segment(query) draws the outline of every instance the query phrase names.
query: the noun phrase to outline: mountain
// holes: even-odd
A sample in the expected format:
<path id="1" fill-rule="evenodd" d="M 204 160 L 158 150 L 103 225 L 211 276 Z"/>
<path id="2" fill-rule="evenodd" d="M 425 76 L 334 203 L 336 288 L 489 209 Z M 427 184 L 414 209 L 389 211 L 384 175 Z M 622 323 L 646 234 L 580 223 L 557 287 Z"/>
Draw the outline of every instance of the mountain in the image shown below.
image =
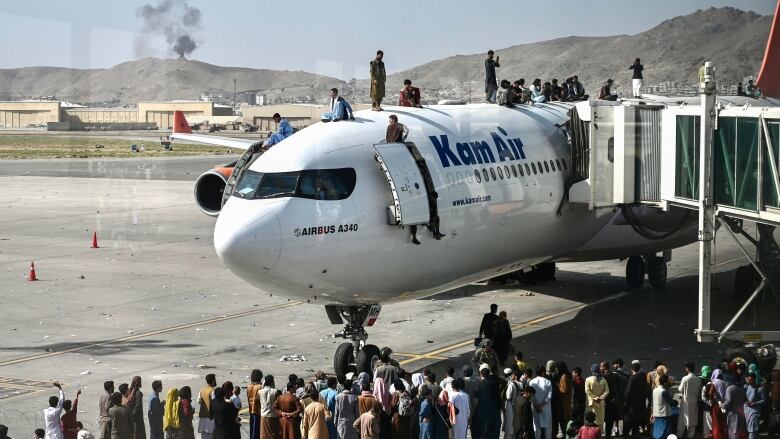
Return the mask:
<path id="1" fill-rule="evenodd" d="M 759 70 L 771 24 L 772 17 L 728 7 L 701 10 L 664 21 L 652 29 L 633 35 L 621 35 L 606 37 L 579 37 L 573 36 L 535 43 L 518 45 L 495 51 L 500 57 L 501 66 L 497 71 L 497 77 L 513 80 L 524 77 L 529 84 L 534 77 L 545 81 L 555 77 L 561 80 L 576 73 L 592 94 L 607 78 L 613 78 L 620 87 L 630 89 L 631 79 L 629 68 L 635 58 L 640 57 L 644 66 L 644 85 L 656 84 L 667 81 L 686 83 L 697 82 L 697 70 L 703 61 L 712 61 L 716 67 L 716 79 L 735 83 L 746 76 L 756 76 Z M 412 79 L 416 86 L 430 88 L 441 88 L 460 83 L 474 82 L 475 96 L 483 89 L 485 54 L 454 56 L 425 64 L 388 76 L 388 88 L 392 89 L 406 78 Z"/>
<path id="2" fill-rule="evenodd" d="M 550 79 L 554 77 L 562 79 L 576 73 L 591 94 L 608 78 L 613 78 L 622 90 L 630 89 L 630 64 L 639 56 L 645 67 L 645 86 L 670 81 L 685 83 L 696 82 L 698 68 L 705 59 L 716 65 L 716 77 L 720 82 L 733 84 L 745 77 L 757 75 L 773 17 L 728 7 L 707 9 L 664 21 L 652 29 L 637 34 L 605 37 L 581 37 L 573 36 L 495 50 L 502 60 L 497 77 L 513 80 L 523 77 L 530 83 L 533 78 Z M 34 67 L 0 70 L 0 97 L 17 99 L 28 97 L 53 96 L 74 102 L 128 104 L 149 100 L 197 99 L 203 92 L 231 97 L 235 78 L 240 91 L 262 91 L 275 98 L 283 94 L 286 99 L 294 98 L 322 100 L 328 87 L 340 87 L 350 99 L 360 102 L 368 101 L 368 80 L 348 84 L 337 79 L 301 71 L 284 71 L 217 66 L 194 60 L 147 58 L 120 64 L 108 69 L 83 70 L 51 67 Z M 424 64 L 389 76 L 387 82 L 388 100 L 393 102 L 404 78 L 412 79 L 417 86 L 437 90 L 443 97 L 457 87 L 457 94 L 471 87 L 475 97 L 480 96 L 484 79 L 484 54 L 453 56 Z"/>
<path id="3" fill-rule="evenodd" d="M 31 67 L 0 70 L 0 94 L 16 98 L 39 96 L 56 96 L 60 99 L 86 103 L 118 103 L 127 104 L 149 100 L 196 99 L 204 92 L 233 98 L 233 79 L 237 81 L 239 91 L 279 90 L 283 88 L 301 88 L 297 92 L 303 94 L 309 89 L 319 94 L 320 90 L 343 84 L 340 80 L 333 78 L 301 71 L 286 71 L 232 67 L 222 67 L 194 60 L 146 58 L 139 60 L 126 62 L 107 69 L 96 69 L 84 70 L 53 67 Z"/>

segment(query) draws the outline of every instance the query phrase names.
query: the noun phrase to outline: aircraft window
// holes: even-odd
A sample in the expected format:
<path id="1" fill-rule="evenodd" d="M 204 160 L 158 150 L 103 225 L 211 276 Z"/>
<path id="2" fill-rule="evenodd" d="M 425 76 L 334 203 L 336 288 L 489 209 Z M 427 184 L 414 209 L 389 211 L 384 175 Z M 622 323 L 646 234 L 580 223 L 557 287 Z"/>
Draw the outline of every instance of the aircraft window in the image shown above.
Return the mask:
<path id="1" fill-rule="evenodd" d="M 517 169 L 519 172 L 520 177 L 524 177 L 523 165 L 522 164 L 518 164 L 517 167 Z"/>
<path id="2" fill-rule="evenodd" d="M 537 173 L 536 164 L 532 162 L 531 165 L 532 171 L 533 169 L 533 174 L 536 175 Z"/>
<path id="3" fill-rule="evenodd" d="M 263 176 L 263 174 L 255 171 L 245 170 L 237 184 L 233 195 L 242 198 L 252 199 Z"/>
<path id="4" fill-rule="evenodd" d="M 553 171 L 551 172 L 555 172 L 555 164 L 553 160 L 550 160 L 549 162 L 551 170 Z"/>
<path id="5" fill-rule="evenodd" d="M 512 173 L 515 178 L 519 177 L 518 176 L 517 168 L 515 164 L 512 164 L 511 169 L 512 169 Z"/>
<path id="6" fill-rule="evenodd" d="M 503 180 L 504 176 L 502 169 L 499 165 L 497 168 L 497 171 L 499 178 Z"/>
<path id="7" fill-rule="evenodd" d="M 276 173 L 264 174 L 252 198 L 257 199 L 294 196 L 300 174 L 299 172 L 287 172 L 285 173 Z"/>
<path id="8" fill-rule="evenodd" d="M 558 171 L 562 171 L 562 168 L 561 163 L 559 159 L 556 159 L 556 163 L 557 165 Z"/>
<path id="9" fill-rule="evenodd" d="M 490 169 L 490 173 L 493 180 L 496 181 L 497 179 L 495 169 L 491 167 Z"/>
<path id="10" fill-rule="evenodd" d="M 531 170 L 528 164 L 526 163 L 525 165 L 526 175 L 530 176 L 531 174 Z"/>
<path id="11" fill-rule="evenodd" d="M 300 185 L 296 193 L 297 197 L 324 200 L 339 200 L 348 198 L 354 189 L 356 182 L 356 174 L 354 169 L 350 168 L 343 168 L 339 169 L 311 170 L 301 171 Z"/>
<path id="12" fill-rule="evenodd" d="M 484 180 L 487 182 L 489 181 L 489 175 L 487 170 L 483 168 L 482 171 Z"/>
<path id="13" fill-rule="evenodd" d="M 566 170 L 567 170 L 567 164 L 565 159 L 561 159 L 561 161 L 563 165 L 563 169 Z"/>
<path id="14" fill-rule="evenodd" d="M 540 174 L 544 173 L 543 172 L 542 162 L 541 164 L 541 162 L 537 162 L 537 167 Z"/>
<path id="15" fill-rule="evenodd" d="M 511 175 L 510 172 L 510 170 L 508 165 L 504 165 L 504 169 L 506 176 L 507 179 L 509 179 Z"/>
<path id="16" fill-rule="evenodd" d="M 478 169 L 474 171 L 474 173 L 477 183 L 480 183 L 482 179 L 481 175 L 479 170 Z"/>
<path id="17" fill-rule="evenodd" d="M 307 170 L 296 172 L 270 173 L 261 173 L 249 170 L 244 171 L 236 186 L 233 195 L 240 198 L 249 199 L 258 199 L 284 197 L 295 197 L 325 200 L 338 200 L 347 198 L 355 188 L 356 176 L 354 169 L 348 168 L 342 169 L 318 170 Z"/>
<path id="18" fill-rule="evenodd" d="M 545 172 L 549 173 L 550 171 L 549 165 L 548 164 L 546 160 L 545 162 L 543 162 L 545 170 Z M 541 170 L 541 167 L 540 168 Z"/>

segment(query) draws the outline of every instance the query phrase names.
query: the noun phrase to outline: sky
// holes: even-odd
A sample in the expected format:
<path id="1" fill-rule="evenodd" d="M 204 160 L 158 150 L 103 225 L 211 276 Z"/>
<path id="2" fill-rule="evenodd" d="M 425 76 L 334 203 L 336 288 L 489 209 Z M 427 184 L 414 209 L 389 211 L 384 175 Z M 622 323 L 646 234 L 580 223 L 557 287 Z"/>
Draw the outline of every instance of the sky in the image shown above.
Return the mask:
<path id="1" fill-rule="evenodd" d="M 344 79 L 365 78 L 368 74 L 368 64 L 378 48 L 384 50 L 387 70 L 393 72 L 457 54 L 473 54 L 520 44 L 568 36 L 600 36 L 638 33 L 653 27 L 665 19 L 712 7 L 730 6 L 767 15 L 773 14 L 778 0 L 557 0 L 553 2 L 518 0 L 397 0 L 381 2 L 372 0 L 337 0 L 328 2 L 308 0 L 234 0 L 227 2 L 200 0 L 167 0 L 187 3 L 201 12 L 200 26 L 193 30 L 192 37 L 198 45 L 191 58 L 217 65 L 307 71 Z M 51 66 L 78 68 L 104 68 L 146 56 L 177 57 L 162 36 L 144 30 L 138 11 L 145 4 L 158 5 L 161 0 L 142 1 L 128 0 L 27 0 L 0 3 L 0 68 Z"/>

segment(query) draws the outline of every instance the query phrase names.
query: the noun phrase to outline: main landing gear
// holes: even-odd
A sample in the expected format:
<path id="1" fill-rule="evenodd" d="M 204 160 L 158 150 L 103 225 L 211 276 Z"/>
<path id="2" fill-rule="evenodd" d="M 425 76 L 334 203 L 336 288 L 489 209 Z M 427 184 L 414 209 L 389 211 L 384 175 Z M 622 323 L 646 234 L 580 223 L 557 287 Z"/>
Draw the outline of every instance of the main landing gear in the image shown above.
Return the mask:
<path id="1" fill-rule="evenodd" d="M 380 350 L 376 345 L 366 344 L 368 335 L 364 328 L 372 326 L 375 322 L 381 310 L 381 305 L 362 305 L 358 306 L 326 305 L 326 311 L 332 324 L 345 324 L 344 329 L 333 336 L 351 341 L 340 344 L 336 350 L 334 357 L 334 370 L 337 376 L 342 379 L 350 372 L 356 373 L 365 372 L 371 375 L 375 365 L 379 358 Z"/>
<path id="2" fill-rule="evenodd" d="M 626 280 L 630 288 L 637 288 L 642 286 L 646 273 L 650 284 L 653 288 L 660 289 L 664 288 L 667 280 L 667 261 L 670 260 L 671 252 L 667 250 L 663 256 L 649 255 L 628 257 L 626 267 Z"/>

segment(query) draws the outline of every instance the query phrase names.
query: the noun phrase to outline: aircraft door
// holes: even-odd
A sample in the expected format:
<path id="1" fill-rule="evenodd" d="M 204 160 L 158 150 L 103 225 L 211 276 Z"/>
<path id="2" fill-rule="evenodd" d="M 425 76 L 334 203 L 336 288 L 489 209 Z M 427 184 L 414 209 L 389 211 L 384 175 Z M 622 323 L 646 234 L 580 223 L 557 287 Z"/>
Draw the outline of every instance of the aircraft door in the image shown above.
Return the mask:
<path id="1" fill-rule="evenodd" d="M 402 226 L 428 224 L 432 218 L 429 205 L 429 196 L 424 178 L 416 161 L 405 144 L 399 143 L 373 145 L 376 152 L 375 158 L 383 172 L 390 186 L 393 200 L 393 204 L 388 207 L 388 223 Z"/>

